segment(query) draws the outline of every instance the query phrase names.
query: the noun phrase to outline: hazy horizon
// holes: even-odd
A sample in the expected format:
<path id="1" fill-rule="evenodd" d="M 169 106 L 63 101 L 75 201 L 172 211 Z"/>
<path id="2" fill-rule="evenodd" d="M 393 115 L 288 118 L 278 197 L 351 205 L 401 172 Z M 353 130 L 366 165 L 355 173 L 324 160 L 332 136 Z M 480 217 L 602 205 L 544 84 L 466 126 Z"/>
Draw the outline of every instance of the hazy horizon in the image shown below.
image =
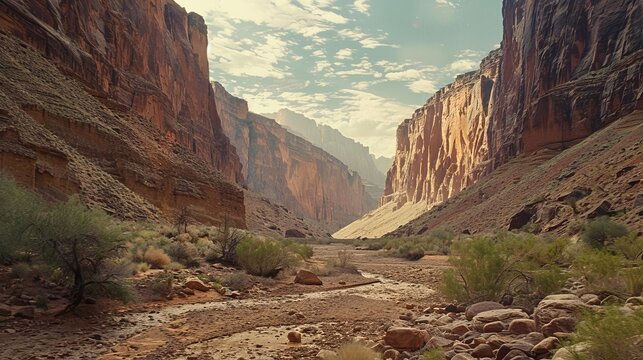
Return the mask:
<path id="1" fill-rule="evenodd" d="M 336 128 L 346 135 L 369 147 L 373 155 L 390 157 L 394 155 L 396 128 L 441 87 L 453 81 L 455 76 L 478 68 L 480 60 L 500 44 L 502 33 L 501 1 L 466 0 L 411 0 L 400 2 L 377 0 L 247 0 L 242 2 L 227 0 L 176 0 L 180 5 L 203 16 L 209 28 L 209 57 L 211 78 L 222 83 L 231 94 L 247 99 L 251 111 L 258 113 L 273 113 L 282 108 L 290 109 L 316 121 Z"/>

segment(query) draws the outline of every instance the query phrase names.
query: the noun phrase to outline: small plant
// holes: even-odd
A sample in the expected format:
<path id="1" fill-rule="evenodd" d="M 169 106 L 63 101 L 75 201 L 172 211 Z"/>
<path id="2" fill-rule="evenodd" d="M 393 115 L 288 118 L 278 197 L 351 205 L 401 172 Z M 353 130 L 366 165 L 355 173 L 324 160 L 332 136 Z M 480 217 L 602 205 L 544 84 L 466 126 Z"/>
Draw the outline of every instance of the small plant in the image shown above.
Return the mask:
<path id="1" fill-rule="evenodd" d="M 143 260 L 148 264 L 154 269 L 161 269 L 168 265 L 172 261 L 170 257 L 162 250 L 154 247 L 150 247 L 144 252 Z"/>
<path id="2" fill-rule="evenodd" d="M 231 274 L 224 277 L 223 281 L 223 285 L 224 285 L 232 290 L 241 291 L 246 290 L 252 287 L 253 283 L 251 278 L 248 274 L 241 272 L 236 272 Z"/>
<path id="3" fill-rule="evenodd" d="M 15 277 L 21 279 L 26 280 L 30 278 L 32 274 L 32 270 L 30 265 L 26 263 L 22 262 L 14 263 L 11 267 L 11 274 Z"/>
<path id="4" fill-rule="evenodd" d="M 353 260 L 354 256 L 353 253 L 352 253 L 347 250 L 339 250 L 337 253 L 337 263 L 336 265 L 341 268 L 346 268 L 353 267 Z"/>
<path id="5" fill-rule="evenodd" d="M 349 343 L 340 347 L 337 351 L 337 355 L 333 356 L 325 357 L 324 360 L 376 360 L 381 359 L 381 355 L 369 348 L 361 344 L 355 343 Z"/>
<path id="6" fill-rule="evenodd" d="M 617 223 L 606 217 L 600 217 L 588 223 L 581 235 L 582 240 L 587 244 L 595 248 L 602 248 L 610 242 L 617 238 L 622 237 L 627 235 L 629 231 L 624 225 Z"/>
<path id="7" fill-rule="evenodd" d="M 178 233 L 186 233 L 191 217 L 190 210 L 186 206 L 182 206 L 176 211 L 175 216 L 175 225 Z"/>
<path id="8" fill-rule="evenodd" d="M 262 240 L 250 237 L 243 240 L 239 245 L 237 249 L 237 256 L 239 265 L 246 270 L 249 274 L 267 277 L 274 277 L 283 269 L 293 266 L 298 262 L 297 257 L 288 251 L 282 243 L 277 241 L 268 239 Z"/>
<path id="9" fill-rule="evenodd" d="M 167 272 L 160 272 L 154 276 L 151 280 L 150 288 L 154 294 L 162 297 L 166 297 L 170 295 L 172 291 L 174 282 L 173 276 Z"/>
<path id="10" fill-rule="evenodd" d="M 429 350 L 423 354 L 420 358 L 420 360 L 445 360 L 446 358 L 445 354 L 443 350 L 439 348 L 435 348 Z"/>
<path id="11" fill-rule="evenodd" d="M 35 297 L 35 306 L 40 309 L 47 311 L 49 307 L 48 308 L 49 301 L 48 297 L 45 295 L 41 294 Z"/>
<path id="12" fill-rule="evenodd" d="M 613 243 L 613 247 L 616 252 L 622 255 L 629 260 L 641 260 L 643 256 L 643 237 L 637 236 L 637 233 L 632 232 L 627 235 L 615 239 Z"/>
<path id="13" fill-rule="evenodd" d="M 589 312 L 585 314 L 577 326 L 572 338 L 573 343 L 586 343 L 589 345 L 587 353 L 578 353 L 574 354 L 576 359 L 588 360 L 592 359 L 607 360 L 636 359 L 640 359 L 641 354 L 639 345 L 637 343 L 643 335 L 643 309 L 637 309 L 631 314 L 627 314 L 616 308 L 609 308 L 605 311 L 600 313 Z"/>
<path id="14" fill-rule="evenodd" d="M 189 242 L 185 242 L 175 241 L 169 245 L 166 249 L 167 254 L 171 257 L 171 259 L 185 266 L 185 267 L 192 268 L 200 266 L 200 262 L 198 256 L 198 250 L 195 245 Z"/>
<path id="15" fill-rule="evenodd" d="M 217 235 L 214 237 L 213 242 L 220 254 L 220 260 L 225 263 L 233 265 L 237 263 L 237 248 L 242 241 L 247 237 L 244 233 L 239 230 L 231 228 L 229 217 L 225 216 L 223 224 L 219 230 Z"/>
<path id="16" fill-rule="evenodd" d="M 408 244 L 403 244 L 398 250 L 399 254 L 405 258 L 412 261 L 416 261 L 424 257 L 426 251 L 422 247 L 418 245 Z"/>
<path id="17" fill-rule="evenodd" d="M 550 294 L 560 291 L 568 277 L 559 267 L 552 265 L 532 272 L 531 274 L 535 291 L 537 297 L 542 298 Z"/>

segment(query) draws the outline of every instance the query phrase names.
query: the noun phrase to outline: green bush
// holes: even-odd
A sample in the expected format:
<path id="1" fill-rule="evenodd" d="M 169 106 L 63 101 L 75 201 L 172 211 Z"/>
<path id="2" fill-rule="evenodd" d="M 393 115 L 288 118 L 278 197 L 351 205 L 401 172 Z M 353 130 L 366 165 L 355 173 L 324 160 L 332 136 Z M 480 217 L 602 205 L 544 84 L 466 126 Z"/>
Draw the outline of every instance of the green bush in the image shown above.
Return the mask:
<path id="1" fill-rule="evenodd" d="M 618 253 L 622 255 L 629 260 L 641 260 L 643 253 L 643 237 L 637 236 L 637 233 L 632 232 L 627 235 L 617 238 L 613 242 L 613 249 Z"/>
<path id="2" fill-rule="evenodd" d="M 236 253 L 239 245 L 247 236 L 245 233 L 237 229 L 232 228 L 228 217 L 226 215 L 222 227 L 217 232 L 213 239 L 213 242 L 220 256 L 219 259 L 223 262 L 229 264 L 236 265 L 237 257 Z M 209 257 L 212 258 L 211 254 Z"/>
<path id="3" fill-rule="evenodd" d="M 150 288 L 154 294 L 162 297 L 166 297 L 170 295 L 172 291 L 173 287 L 174 281 L 172 274 L 164 271 L 157 274 L 151 279 Z"/>
<path id="4" fill-rule="evenodd" d="M 282 242 L 287 249 L 291 252 L 300 256 L 303 260 L 307 260 L 313 256 L 313 248 L 306 244 L 296 242 L 291 239 L 283 239 Z"/>
<path id="5" fill-rule="evenodd" d="M 407 259 L 412 261 L 416 261 L 424 257 L 426 251 L 422 247 L 418 245 L 408 244 L 404 244 L 399 247 L 398 251 L 401 256 Z"/>
<path id="6" fill-rule="evenodd" d="M 574 266 L 575 271 L 580 275 L 584 276 L 591 284 L 600 280 L 612 278 L 616 276 L 620 268 L 621 268 L 623 259 L 616 255 L 611 254 L 603 250 L 591 249 L 583 252 L 575 259 Z"/>
<path id="7" fill-rule="evenodd" d="M 250 274 L 259 276 L 270 277 L 276 276 L 279 271 L 297 264 L 297 256 L 293 255 L 281 242 L 275 240 L 267 239 L 263 240 L 249 237 L 240 242 L 237 248 L 237 259 L 240 266 Z"/>
<path id="8" fill-rule="evenodd" d="M 596 248 L 601 248 L 617 238 L 622 237 L 627 235 L 629 231 L 624 225 L 617 223 L 606 217 L 600 217 L 588 223 L 581 235 L 581 239 L 587 244 Z"/>
<path id="9" fill-rule="evenodd" d="M 537 297 L 542 298 L 550 294 L 560 291 L 568 278 L 567 274 L 560 268 L 556 266 L 546 266 L 544 268 L 531 272 L 534 290 Z"/>
<path id="10" fill-rule="evenodd" d="M 179 263 L 189 268 L 197 267 L 201 265 L 198 255 L 198 251 L 197 247 L 193 244 L 189 242 L 185 242 L 175 241 L 166 247 L 166 252 L 174 261 Z"/>
<path id="11" fill-rule="evenodd" d="M 574 354 L 576 359 L 589 360 L 610 360 L 633 359 L 641 359 L 640 340 L 643 335 L 643 308 L 636 309 L 633 313 L 627 314 L 616 308 L 609 308 L 603 312 L 590 312 L 585 314 L 577 326 L 572 338 L 572 343 L 586 343 L 590 345 L 587 353 L 580 353 Z"/>
<path id="12" fill-rule="evenodd" d="M 429 350 L 423 354 L 420 358 L 420 360 L 445 360 L 446 358 L 445 354 L 443 350 L 438 348 L 434 348 Z"/>
<path id="13" fill-rule="evenodd" d="M 15 277 L 21 279 L 26 280 L 30 278 L 32 274 L 32 270 L 30 265 L 26 263 L 22 262 L 14 263 L 11 267 L 11 274 Z"/>
<path id="14" fill-rule="evenodd" d="M 235 272 L 224 277 L 222 283 L 224 285 L 232 290 L 242 291 L 250 288 L 253 286 L 253 282 L 251 278 L 248 274 L 241 272 Z"/>

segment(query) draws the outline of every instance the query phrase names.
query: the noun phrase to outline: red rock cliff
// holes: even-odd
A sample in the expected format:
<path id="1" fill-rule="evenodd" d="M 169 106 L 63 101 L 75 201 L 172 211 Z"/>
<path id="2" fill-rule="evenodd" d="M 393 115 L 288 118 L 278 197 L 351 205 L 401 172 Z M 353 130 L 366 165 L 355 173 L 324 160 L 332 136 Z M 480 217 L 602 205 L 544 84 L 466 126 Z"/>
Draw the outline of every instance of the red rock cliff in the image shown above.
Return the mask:
<path id="1" fill-rule="evenodd" d="M 224 129 L 237 149 L 243 165 L 243 172 L 248 188 L 284 205 L 300 216 L 316 220 L 335 228 L 342 226 L 357 218 L 373 207 L 374 202 L 365 191 L 360 176 L 334 157 L 306 140 L 289 132 L 274 120 L 249 112 L 247 102 L 231 95 L 216 81 L 213 85 Z"/>
<path id="2" fill-rule="evenodd" d="M 224 180 L 241 181 L 241 167 L 238 157 L 222 129 L 208 75 L 206 27 L 200 15 L 188 14 L 171 0 L 115 1 L 75 1 L 1 0 L 0 5 L 0 38 L 2 51 L 0 64 L 0 170 L 8 171 L 22 182 L 54 197 L 77 193 L 88 203 L 98 205 L 124 218 L 156 218 L 162 213 L 169 217 L 179 207 L 188 206 L 198 220 L 216 223 L 226 214 L 239 226 L 246 226 L 242 190 Z"/>
<path id="3" fill-rule="evenodd" d="M 451 84 L 440 90 L 398 128 L 396 158 L 387 176 L 385 193 L 380 202 L 381 208 L 339 232 L 337 237 L 380 236 L 413 219 L 432 206 L 448 199 L 514 157 L 543 149 L 561 150 L 574 144 L 619 118 L 643 107 L 641 79 L 643 72 L 643 3 L 635 0 L 505 0 L 503 4 L 504 32 L 501 48 L 482 61 L 481 70 L 460 76 Z M 376 222 L 390 224 L 376 229 Z"/>

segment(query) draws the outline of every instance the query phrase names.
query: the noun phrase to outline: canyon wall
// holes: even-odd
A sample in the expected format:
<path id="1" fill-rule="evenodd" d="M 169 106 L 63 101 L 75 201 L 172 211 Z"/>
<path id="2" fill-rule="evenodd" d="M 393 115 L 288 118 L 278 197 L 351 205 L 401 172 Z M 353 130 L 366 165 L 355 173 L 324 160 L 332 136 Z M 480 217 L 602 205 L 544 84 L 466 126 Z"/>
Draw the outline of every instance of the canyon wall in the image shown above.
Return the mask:
<path id="1" fill-rule="evenodd" d="M 385 172 L 380 171 L 376 166 L 373 155 L 370 154 L 369 148 L 345 136 L 335 128 L 322 124 L 318 124 L 313 120 L 287 109 L 282 109 L 276 113 L 267 115 L 268 118 L 273 118 L 281 125 L 293 133 L 300 136 L 326 151 L 344 163 L 351 169 L 358 172 L 363 179 L 371 184 L 383 189 L 386 177 Z M 379 198 L 380 194 L 374 198 Z"/>
<path id="2" fill-rule="evenodd" d="M 265 196 L 269 199 L 285 206 L 300 216 L 316 220 L 328 225 L 331 229 L 337 229 L 362 215 L 374 206 L 374 202 L 366 192 L 360 176 L 336 158 L 304 139 L 289 132 L 274 120 L 249 112 L 247 102 L 228 93 L 221 84 L 214 82 L 213 86 L 220 116 L 225 131 L 237 149 L 240 157 L 245 181 L 249 189 Z"/>
<path id="3" fill-rule="evenodd" d="M 209 79 L 207 55 L 207 30 L 203 20 L 198 14 L 188 13 L 171 0 L 115 1 L 73 1 L 1 0 L 0 5 L 0 27 L 2 46 L 0 73 L 0 142 L 0 167 L 31 187 L 56 197 L 77 193 L 88 203 L 100 206 L 121 217 L 138 219 L 168 217 L 179 207 L 188 207 L 199 221 L 218 223 L 226 213 L 238 226 L 245 227 L 245 214 L 242 189 L 228 182 L 242 182 L 240 160 L 222 129 Z"/>
<path id="4" fill-rule="evenodd" d="M 454 82 L 440 90 L 398 128 L 396 157 L 387 177 L 385 193 L 377 210 L 337 233 L 335 237 L 382 236 L 450 198 L 517 156 L 545 149 L 561 151 L 577 143 L 599 129 L 643 106 L 641 80 L 643 69 L 643 5 L 637 0 L 556 1 L 505 0 L 503 4 L 504 30 L 501 49 L 492 52 L 483 60 L 479 71 L 458 76 Z"/>

